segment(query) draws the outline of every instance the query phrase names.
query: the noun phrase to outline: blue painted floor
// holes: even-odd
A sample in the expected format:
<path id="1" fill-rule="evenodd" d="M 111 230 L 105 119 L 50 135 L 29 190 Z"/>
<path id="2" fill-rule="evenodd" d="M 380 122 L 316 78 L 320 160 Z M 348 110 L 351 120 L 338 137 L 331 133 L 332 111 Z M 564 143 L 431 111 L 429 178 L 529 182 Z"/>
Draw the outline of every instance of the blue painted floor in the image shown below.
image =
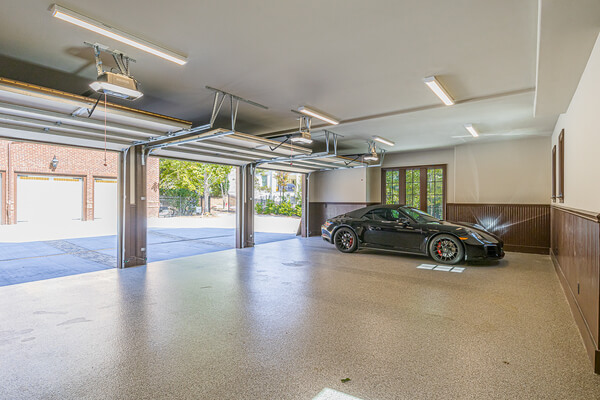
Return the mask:
<path id="1" fill-rule="evenodd" d="M 16 243 L 0 243 L 0 286 L 9 285 L 97 271 L 116 267 L 117 235 L 36 242 Z M 152 262 L 191 256 L 235 248 L 235 230 L 222 228 L 153 228 L 148 230 L 148 262 Z M 256 245 L 277 241 L 292 239 L 297 235 L 290 234 L 255 232 L 255 241 Z"/>

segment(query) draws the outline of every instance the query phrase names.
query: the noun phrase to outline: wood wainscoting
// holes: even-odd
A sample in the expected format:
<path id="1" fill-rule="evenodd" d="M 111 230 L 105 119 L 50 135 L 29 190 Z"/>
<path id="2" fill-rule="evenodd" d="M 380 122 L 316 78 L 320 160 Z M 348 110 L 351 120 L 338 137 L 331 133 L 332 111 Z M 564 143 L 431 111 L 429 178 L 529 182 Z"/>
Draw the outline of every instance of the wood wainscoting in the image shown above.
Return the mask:
<path id="1" fill-rule="evenodd" d="M 600 352 L 599 348 L 600 324 L 600 215 L 579 210 L 553 205 L 551 209 L 552 228 L 551 241 L 551 255 L 557 274 L 559 278 L 584 342 L 585 346 L 594 368 L 595 373 L 600 374 Z"/>
<path id="2" fill-rule="evenodd" d="M 329 218 L 349 212 L 360 208 L 379 203 L 355 202 L 310 202 L 309 215 L 309 236 L 321 236 L 321 225 Z"/>
<path id="3" fill-rule="evenodd" d="M 543 254 L 548 254 L 550 246 L 550 206 L 545 204 L 480 204 L 448 203 L 446 211 L 446 221 L 477 223 L 501 238 L 505 244 L 505 250 L 510 251 Z"/>

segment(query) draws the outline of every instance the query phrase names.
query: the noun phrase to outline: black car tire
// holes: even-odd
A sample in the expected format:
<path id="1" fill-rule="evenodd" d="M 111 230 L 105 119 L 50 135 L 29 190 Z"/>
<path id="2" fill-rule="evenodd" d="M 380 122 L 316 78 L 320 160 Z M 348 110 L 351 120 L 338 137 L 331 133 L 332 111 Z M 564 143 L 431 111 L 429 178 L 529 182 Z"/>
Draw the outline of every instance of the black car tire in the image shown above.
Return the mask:
<path id="1" fill-rule="evenodd" d="M 429 245 L 429 253 L 435 262 L 453 265 L 459 263 L 464 257 L 464 249 L 461 242 L 456 237 L 444 234 L 433 237 Z"/>
<path id="2" fill-rule="evenodd" d="M 350 228 L 342 227 L 337 230 L 334 237 L 334 243 L 337 249 L 342 252 L 347 253 L 351 253 L 357 250 L 358 246 L 358 241 L 356 235 Z"/>

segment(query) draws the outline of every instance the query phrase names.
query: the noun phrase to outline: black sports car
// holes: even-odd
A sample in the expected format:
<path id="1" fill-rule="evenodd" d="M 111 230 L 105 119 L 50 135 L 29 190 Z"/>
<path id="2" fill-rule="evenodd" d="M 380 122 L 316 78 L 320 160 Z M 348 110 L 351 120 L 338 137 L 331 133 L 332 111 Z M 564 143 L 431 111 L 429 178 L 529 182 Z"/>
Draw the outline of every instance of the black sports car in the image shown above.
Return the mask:
<path id="1" fill-rule="evenodd" d="M 480 226 L 466 223 L 457 223 L 440 220 L 420 210 L 402 205 L 375 205 L 356 210 L 327 220 L 321 229 L 323 239 L 335 244 L 338 250 L 348 253 L 353 252 L 362 247 L 426 255 L 432 257 L 437 263 L 455 264 L 463 260 L 488 259 L 502 259 L 505 254 L 503 250 L 503 241 Z"/>

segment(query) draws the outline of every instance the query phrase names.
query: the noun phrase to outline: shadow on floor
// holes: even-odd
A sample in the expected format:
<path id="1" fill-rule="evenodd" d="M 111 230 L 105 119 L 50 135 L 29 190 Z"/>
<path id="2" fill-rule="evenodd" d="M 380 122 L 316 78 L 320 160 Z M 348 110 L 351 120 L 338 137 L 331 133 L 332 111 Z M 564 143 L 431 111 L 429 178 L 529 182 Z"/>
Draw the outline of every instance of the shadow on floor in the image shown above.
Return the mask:
<path id="1" fill-rule="evenodd" d="M 0 243 L 0 286 L 4 286 L 96 271 L 116 267 L 117 259 L 117 235 L 105 236 L 47 241 L 16 243 Z M 148 232 L 148 262 L 160 261 L 191 256 L 235 248 L 235 229 L 217 228 L 150 228 Z M 255 232 L 255 245 L 296 238 L 294 234 Z"/>

